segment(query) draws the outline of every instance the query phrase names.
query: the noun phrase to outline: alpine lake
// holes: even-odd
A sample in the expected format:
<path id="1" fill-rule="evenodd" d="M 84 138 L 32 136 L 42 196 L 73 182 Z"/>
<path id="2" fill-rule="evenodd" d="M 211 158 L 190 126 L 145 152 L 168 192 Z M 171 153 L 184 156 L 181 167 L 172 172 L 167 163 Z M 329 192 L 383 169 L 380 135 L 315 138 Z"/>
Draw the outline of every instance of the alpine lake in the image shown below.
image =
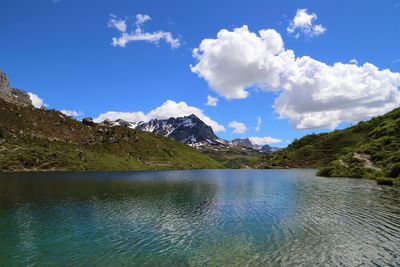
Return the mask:
<path id="1" fill-rule="evenodd" d="M 400 266 L 400 188 L 378 185 L 373 181 L 354 179 L 317 177 L 314 169 L 292 170 L 197 170 L 175 171 L 101 172 L 56 172 L 0 173 L 0 266 Z"/>

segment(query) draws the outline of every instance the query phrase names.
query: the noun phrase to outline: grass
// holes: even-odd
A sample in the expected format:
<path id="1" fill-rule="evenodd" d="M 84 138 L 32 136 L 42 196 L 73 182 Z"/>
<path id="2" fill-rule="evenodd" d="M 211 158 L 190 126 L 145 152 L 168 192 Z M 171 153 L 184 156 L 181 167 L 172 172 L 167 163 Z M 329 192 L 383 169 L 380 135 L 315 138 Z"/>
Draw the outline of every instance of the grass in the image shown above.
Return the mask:
<path id="1" fill-rule="evenodd" d="M 150 133 L 137 131 L 126 127 L 116 126 L 117 127 L 87 126 L 55 110 L 48 110 L 17 106 L 0 99 L 0 170 L 7 171 L 40 170 L 138 170 L 161 169 L 188 169 L 211 168 L 224 168 L 222 164 L 195 149 L 167 138 Z"/>
<path id="2" fill-rule="evenodd" d="M 333 131 L 329 133 L 315 134 L 308 135 L 298 140 L 296 140 L 285 149 L 272 154 L 266 155 L 252 165 L 254 168 L 274 168 L 281 167 L 304 168 L 320 168 L 318 174 L 322 176 L 331 176 L 375 179 L 383 183 L 389 184 L 391 180 L 393 184 L 397 184 L 400 173 L 400 107 L 386 114 L 372 119 L 368 121 L 364 121 L 346 129 Z M 366 168 L 364 162 L 354 158 L 354 153 L 361 153 L 368 156 L 373 164 L 381 170 Z"/>

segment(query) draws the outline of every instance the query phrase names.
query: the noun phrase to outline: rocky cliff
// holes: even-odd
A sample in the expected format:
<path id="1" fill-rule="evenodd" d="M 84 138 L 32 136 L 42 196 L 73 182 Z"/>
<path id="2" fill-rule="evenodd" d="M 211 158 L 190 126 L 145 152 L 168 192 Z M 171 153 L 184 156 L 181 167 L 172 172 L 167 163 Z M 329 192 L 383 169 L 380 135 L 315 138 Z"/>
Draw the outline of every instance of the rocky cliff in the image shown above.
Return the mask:
<path id="1" fill-rule="evenodd" d="M 10 87 L 10 82 L 6 74 L 0 70 L 0 98 L 1 98 L 8 102 L 21 106 L 29 106 L 29 107 L 33 106 L 29 94 L 25 91 L 19 89 L 11 88 Z"/>

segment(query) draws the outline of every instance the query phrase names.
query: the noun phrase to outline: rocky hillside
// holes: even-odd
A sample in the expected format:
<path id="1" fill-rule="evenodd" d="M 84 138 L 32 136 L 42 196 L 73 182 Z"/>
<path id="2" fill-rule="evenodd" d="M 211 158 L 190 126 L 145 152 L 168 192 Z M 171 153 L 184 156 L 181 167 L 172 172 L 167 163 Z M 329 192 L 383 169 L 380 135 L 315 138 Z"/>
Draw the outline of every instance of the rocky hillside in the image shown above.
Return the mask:
<path id="1" fill-rule="evenodd" d="M 29 94 L 25 91 L 13 88 L 10 88 L 10 82 L 8 78 L 5 73 L 3 73 L 0 69 L 0 97 L 8 102 L 23 106 L 27 106 L 31 107 L 32 105 Z"/>
<path id="2" fill-rule="evenodd" d="M 400 107 L 386 114 L 372 119 L 368 121 L 363 121 L 352 127 L 342 130 L 338 130 L 328 133 L 308 135 L 290 144 L 287 148 L 272 154 L 264 155 L 262 159 L 251 165 L 257 168 L 287 168 L 291 167 L 298 168 L 321 168 L 319 174 L 325 176 L 336 176 L 379 179 L 381 183 L 394 183 L 398 182 L 400 174 Z"/>
<path id="3" fill-rule="evenodd" d="M 37 109 L 28 105 L 18 105 L 11 103 L 0 97 L 0 170 L 16 171 L 25 170 L 134 170 L 157 169 L 221 168 L 222 165 L 193 148 L 164 137 L 150 133 L 138 131 L 122 126 L 109 127 L 96 124 L 86 125 L 67 116 L 55 110 Z"/>
<path id="4" fill-rule="evenodd" d="M 271 153 L 275 152 L 280 150 L 281 148 L 276 147 L 272 147 L 269 145 L 265 145 L 261 146 L 256 144 L 253 144 L 249 138 L 236 138 L 238 139 L 234 139 L 230 142 L 240 144 L 246 147 L 251 148 L 255 150 L 259 150 L 260 152 Z"/>

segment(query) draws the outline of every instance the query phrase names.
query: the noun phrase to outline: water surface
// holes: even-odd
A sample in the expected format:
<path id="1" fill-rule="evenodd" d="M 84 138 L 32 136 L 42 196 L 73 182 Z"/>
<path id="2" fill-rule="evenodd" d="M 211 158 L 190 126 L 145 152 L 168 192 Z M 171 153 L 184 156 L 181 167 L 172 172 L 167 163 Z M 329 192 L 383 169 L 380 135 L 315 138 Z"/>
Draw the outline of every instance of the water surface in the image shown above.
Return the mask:
<path id="1" fill-rule="evenodd" d="M 0 266 L 94 266 L 119 266 L 123 265 L 154 266 L 170 265 L 181 266 L 221 265 L 238 266 L 288 266 L 292 265 L 315 266 L 400 266 L 400 188 L 380 186 L 370 181 L 340 178 L 323 178 L 315 176 L 315 170 L 197 170 L 193 171 L 106 172 L 14 173 L 0 173 Z"/>

